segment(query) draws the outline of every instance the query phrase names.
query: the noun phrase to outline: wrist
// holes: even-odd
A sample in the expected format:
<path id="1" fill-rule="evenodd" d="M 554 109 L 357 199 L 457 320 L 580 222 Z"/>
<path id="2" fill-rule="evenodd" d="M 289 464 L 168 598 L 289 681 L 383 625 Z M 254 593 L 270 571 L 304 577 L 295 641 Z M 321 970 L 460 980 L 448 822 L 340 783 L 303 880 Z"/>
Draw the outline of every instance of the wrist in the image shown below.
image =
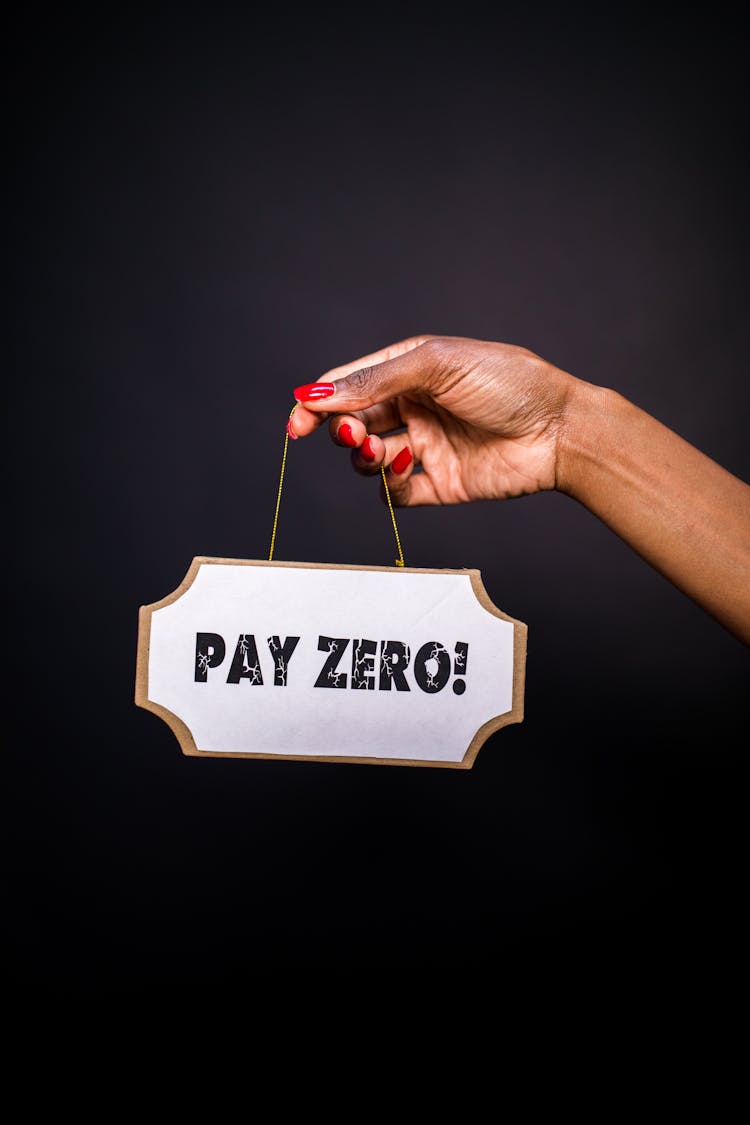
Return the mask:
<path id="1" fill-rule="evenodd" d="M 625 404 L 625 400 L 613 390 L 592 384 L 577 378 L 573 378 L 568 390 L 567 398 L 558 433 L 555 484 L 556 490 L 580 500 L 585 489 L 585 481 L 589 473 L 608 458 L 607 448 L 608 438 L 617 414 Z"/>

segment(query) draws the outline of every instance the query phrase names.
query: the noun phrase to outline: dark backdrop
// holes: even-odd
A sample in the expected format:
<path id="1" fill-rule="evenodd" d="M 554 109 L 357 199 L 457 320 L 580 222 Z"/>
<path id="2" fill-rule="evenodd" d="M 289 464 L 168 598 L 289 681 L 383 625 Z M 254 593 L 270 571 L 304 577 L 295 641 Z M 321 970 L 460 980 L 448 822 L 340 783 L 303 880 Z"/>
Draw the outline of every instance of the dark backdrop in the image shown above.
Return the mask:
<path id="1" fill-rule="evenodd" d="M 525 722 L 490 738 L 471 772 L 184 758 L 168 727 L 133 704 L 138 607 L 172 591 L 195 555 L 261 558 L 266 554 L 291 388 L 351 358 L 415 332 L 449 333 L 524 344 L 571 372 L 626 394 L 739 476 L 750 479 L 746 345 L 747 176 L 738 36 L 731 26 L 603 17 L 497 9 L 490 25 L 468 7 L 424 23 L 383 10 L 311 17 L 238 15 L 214 6 L 20 23 L 14 35 L 11 340 L 6 506 L 15 528 L 7 553 L 14 710 L 6 751 L 13 767 L 9 841 L 11 977 L 23 988 L 251 987 L 269 968 L 458 967 L 470 974 L 515 973 L 522 958 L 581 973 L 690 965 L 694 979 L 730 962 L 739 949 L 744 803 L 740 780 L 747 696 L 748 651 L 571 500 L 551 493 L 504 504 L 404 511 L 399 520 L 409 565 L 480 568 L 492 600 L 530 626 Z M 292 447 L 277 558 L 388 565 L 394 550 L 376 484 L 351 475 L 347 456 L 320 434 Z"/>

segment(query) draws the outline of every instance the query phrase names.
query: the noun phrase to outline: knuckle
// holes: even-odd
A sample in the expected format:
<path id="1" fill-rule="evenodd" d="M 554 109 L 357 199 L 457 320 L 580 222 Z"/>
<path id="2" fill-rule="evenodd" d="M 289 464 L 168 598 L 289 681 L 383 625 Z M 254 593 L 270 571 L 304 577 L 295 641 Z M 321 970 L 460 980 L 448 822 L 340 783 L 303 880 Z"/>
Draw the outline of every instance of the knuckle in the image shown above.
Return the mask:
<path id="1" fill-rule="evenodd" d="M 446 354 L 450 347 L 449 341 L 442 337 L 435 336 L 428 339 L 421 345 L 422 351 L 432 356 L 438 357 Z"/>
<path id="2" fill-rule="evenodd" d="M 448 365 L 455 357 L 455 348 L 451 341 L 443 337 L 432 337 L 421 346 L 420 351 L 432 374 L 440 375 Z"/>
<path id="3" fill-rule="evenodd" d="M 366 397 L 372 386 L 372 367 L 367 366 L 350 373 L 346 378 L 347 390 L 358 397 Z"/>

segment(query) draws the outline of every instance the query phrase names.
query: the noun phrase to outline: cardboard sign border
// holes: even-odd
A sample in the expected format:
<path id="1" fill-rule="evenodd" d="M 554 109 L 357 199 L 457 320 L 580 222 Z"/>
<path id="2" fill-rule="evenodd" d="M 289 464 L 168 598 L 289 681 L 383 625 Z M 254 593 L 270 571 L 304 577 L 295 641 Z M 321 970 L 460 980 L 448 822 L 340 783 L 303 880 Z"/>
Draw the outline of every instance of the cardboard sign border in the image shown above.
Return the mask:
<path id="1" fill-rule="evenodd" d="M 135 701 L 136 705 L 155 714 L 168 725 L 176 737 L 185 756 L 207 758 L 247 758 L 283 761 L 320 762 L 352 764 L 411 766 L 438 768 L 471 769 L 482 745 L 495 732 L 505 726 L 523 722 L 527 633 L 526 624 L 502 612 L 491 600 L 482 582 L 480 571 L 475 569 L 458 569 L 397 568 L 381 566 L 363 566 L 343 564 L 230 559 L 196 555 L 179 587 L 163 599 L 139 608 Z M 200 569 L 204 565 L 256 566 L 290 568 L 376 571 L 392 573 L 439 574 L 468 575 L 476 598 L 487 612 L 512 624 L 514 629 L 514 661 L 512 707 L 510 711 L 489 720 L 478 729 L 460 762 L 370 757 L 293 755 L 236 751 L 202 751 L 197 748 L 191 732 L 183 721 L 163 706 L 148 699 L 148 671 L 150 648 L 151 619 L 153 612 L 175 602 L 190 588 Z"/>

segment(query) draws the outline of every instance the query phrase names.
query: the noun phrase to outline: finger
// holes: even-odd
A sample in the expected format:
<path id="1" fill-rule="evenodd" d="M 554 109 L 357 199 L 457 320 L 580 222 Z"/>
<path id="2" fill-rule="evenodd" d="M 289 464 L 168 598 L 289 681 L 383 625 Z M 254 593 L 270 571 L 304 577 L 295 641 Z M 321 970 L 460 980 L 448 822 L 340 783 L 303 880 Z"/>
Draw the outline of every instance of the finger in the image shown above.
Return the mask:
<path id="1" fill-rule="evenodd" d="M 336 414 L 329 419 L 329 433 L 334 442 L 342 447 L 357 448 L 361 446 L 367 437 L 367 428 L 358 416 L 347 414 Z"/>
<path id="2" fill-rule="evenodd" d="M 331 382 L 346 376 L 352 372 L 362 368 L 377 365 L 406 353 L 434 338 L 431 334 L 423 334 L 410 337 L 352 361 L 329 370 L 322 376 L 320 380 Z"/>
<path id="3" fill-rule="evenodd" d="M 353 450 L 352 455 L 352 465 L 359 474 L 366 476 L 372 476 L 380 473 L 381 467 L 386 456 L 386 446 L 384 441 L 376 435 L 368 435 L 365 439 L 360 448 Z"/>
<path id="4" fill-rule="evenodd" d="M 414 451 L 409 442 L 406 434 L 400 434 L 384 439 L 385 453 L 384 462 L 387 471 L 389 487 L 392 481 L 398 486 L 408 479 L 415 467 Z"/>
<path id="5" fill-rule="evenodd" d="M 306 436 L 322 425 L 330 416 L 328 412 L 322 412 L 314 413 L 306 409 L 304 405 L 298 403 L 286 425 L 287 432 L 292 440 L 301 437 Z"/>
<path id="6" fill-rule="evenodd" d="M 432 338 L 397 356 L 375 365 L 360 367 L 333 382 L 322 380 L 296 388 L 293 395 L 310 412 L 350 412 L 366 410 L 395 396 L 419 388 L 428 389 L 439 374 L 443 355 L 438 338 Z"/>
<path id="7" fill-rule="evenodd" d="M 391 400 L 387 403 L 383 403 L 364 411 L 331 415 L 329 419 L 329 431 L 334 441 L 341 445 L 360 446 L 369 432 L 381 435 L 403 428 L 404 424 L 395 405 L 395 400 Z M 345 429 L 349 426 L 349 432 Z"/>
<path id="8" fill-rule="evenodd" d="M 389 479 L 389 488 L 391 479 L 401 484 L 410 474 L 414 467 L 414 456 L 405 434 L 401 434 L 382 439 L 375 435 L 368 435 L 359 449 L 355 450 L 352 455 L 352 462 L 355 469 L 363 475 L 371 476 L 381 471 L 381 466 L 385 465 Z"/>
<path id="9" fill-rule="evenodd" d="M 384 440 L 369 434 L 362 446 L 352 453 L 352 465 L 361 475 L 372 476 L 379 474 L 383 463 L 387 464 L 387 481 L 392 503 L 398 507 L 436 505 L 441 503 L 431 480 L 425 472 L 414 473 L 416 465 L 410 444 L 404 442 L 404 435 L 395 435 Z M 386 493 L 382 490 L 384 501 Z"/>
<path id="10" fill-rule="evenodd" d="M 388 466 L 386 477 L 389 491 L 393 504 L 400 507 L 439 504 L 440 502 L 432 482 L 427 474 L 413 472 L 417 466 L 414 452 L 409 444 L 404 442 L 404 435 L 396 435 L 385 440 L 385 462 Z"/>
<path id="11" fill-rule="evenodd" d="M 381 466 L 385 465 L 390 479 L 397 478 L 402 481 L 410 474 L 414 466 L 414 456 L 404 433 L 383 439 L 375 435 L 368 435 L 359 449 L 352 454 L 352 463 L 359 473 L 370 476 L 380 472 Z"/>
<path id="12" fill-rule="evenodd" d="M 401 507 L 436 505 L 441 503 L 430 478 L 425 472 L 408 474 L 401 481 L 389 477 L 388 481 L 391 500 L 394 506 Z"/>

